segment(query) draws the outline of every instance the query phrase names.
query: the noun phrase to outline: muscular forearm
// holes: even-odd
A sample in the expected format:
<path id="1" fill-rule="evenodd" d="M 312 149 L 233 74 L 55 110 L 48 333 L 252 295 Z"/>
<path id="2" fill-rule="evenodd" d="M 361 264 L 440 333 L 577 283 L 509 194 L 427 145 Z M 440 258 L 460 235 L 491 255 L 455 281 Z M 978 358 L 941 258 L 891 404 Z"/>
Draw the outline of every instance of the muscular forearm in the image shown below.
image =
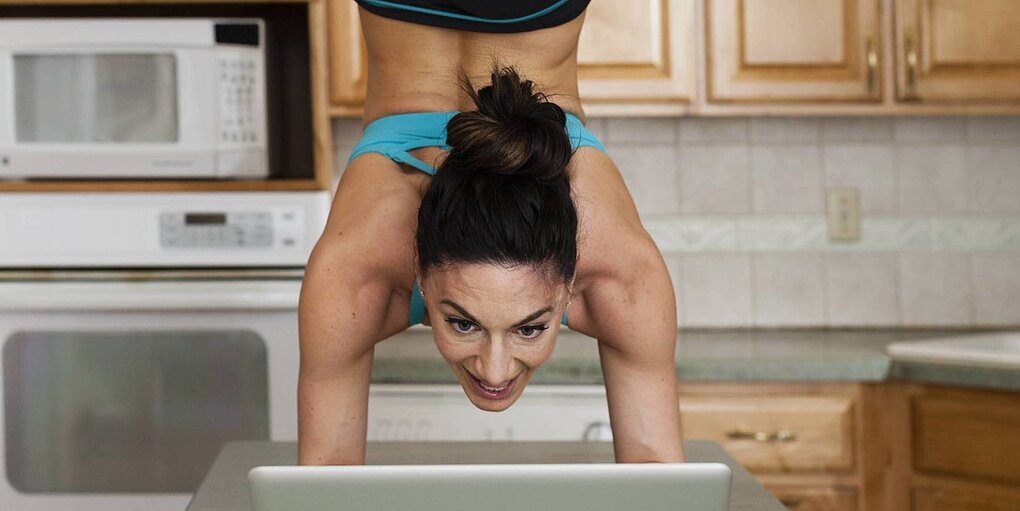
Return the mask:
<path id="1" fill-rule="evenodd" d="M 614 440 L 614 449 L 617 461 L 625 463 L 646 462 L 683 462 L 679 411 L 674 366 L 663 364 L 652 366 L 645 364 L 629 364 L 609 346 L 600 343 L 600 355 L 603 360 Z"/>
<path id="2" fill-rule="evenodd" d="M 370 371 L 371 357 L 367 369 L 354 367 L 349 379 L 349 384 L 342 387 L 332 380 L 316 381 L 314 377 L 302 376 L 299 380 L 298 394 L 299 422 L 298 462 L 302 465 L 356 465 L 364 463 L 367 422 L 367 384 L 361 384 L 362 373 Z"/>

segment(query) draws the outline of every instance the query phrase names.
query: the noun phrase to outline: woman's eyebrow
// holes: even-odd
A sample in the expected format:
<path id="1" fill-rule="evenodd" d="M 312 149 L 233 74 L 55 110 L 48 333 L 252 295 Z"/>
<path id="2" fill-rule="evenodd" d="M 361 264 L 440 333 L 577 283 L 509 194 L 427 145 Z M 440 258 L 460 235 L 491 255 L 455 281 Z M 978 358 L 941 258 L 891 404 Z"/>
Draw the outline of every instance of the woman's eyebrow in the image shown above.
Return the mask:
<path id="1" fill-rule="evenodd" d="M 476 319 L 462 307 L 454 302 L 447 299 L 440 300 L 440 304 L 445 304 L 451 306 L 468 319 L 475 323 L 481 323 Z"/>
<path id="2" fill-rule="evenodd" d="M 448 305 L 454 308 L 467 319 L 477 324 L 481 324 L 481 322 L 476 319 L 462 307 L 451 300 L 443 299 L 439 303 Z M 551 311 L 553 307 L 546 307 L 537 311 L 536 311 L 514 325 L 514 327 L 522 326 Z"/>
<path id="3" fill-rule="evenodd" d="M 546 307 L 531 314 L 513 326 L 515 327 L 519 327 L 524 325 L 532 321 L 546 313 L 551 311 L 553 309 L 550 307 Z"/>

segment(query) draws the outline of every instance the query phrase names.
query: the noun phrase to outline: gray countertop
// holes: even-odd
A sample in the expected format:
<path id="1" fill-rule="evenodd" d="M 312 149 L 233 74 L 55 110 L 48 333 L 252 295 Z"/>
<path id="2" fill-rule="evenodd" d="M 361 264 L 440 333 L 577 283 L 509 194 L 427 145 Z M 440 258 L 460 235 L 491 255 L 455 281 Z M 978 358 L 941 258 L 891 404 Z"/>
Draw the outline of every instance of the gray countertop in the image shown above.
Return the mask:
<path id="1" fill-rule="evenodd" d="M 783 329 L 709 330 L 682 330 L 678 337 L 675 356 L 679 381 L 782 381 L 879 382 L 887 379 L 1010 390 L 1020 390 L 1020 370 L 996 369 L 958 365 L 894 362 L 885 352 L 885 347 L 892 342 L 954 336 L 979 331 L 932 329 L 915 330 L 897 329 L 853 329 L 849 330 Z M 457 383 L 451 372 L 436 350 L 430 330 L 422 327 L 409 330 L 377 345 L 372 378 L 373 383 Z M 553 355 L 534 375 L 532 382 L 538 384 L 602 384 L 596 340 L 571 331 L 562 331 Z"/>
<path id="2" fill-rule="evenodd" d="M 607 442 L 382 442 L 368 442 L 365 463 L 372 465 L 410 464 L 573 463 L 602 463 L 613 462 L 612 444 Z M 186 511 L 248 511 L 250 507 L 247 473 L 254 467 L 262 465 L 295 465 L 297 457 L 296 442 L 243 441 L 226 443 L 189 505 Z M 733 472 L 729 510 L 734 511 L 784 511 L 784 507 L 772 496 L 744 469 L 725 453 L 717 443 L 704 441 L 684 441 L 685 457 L 692 462 L 719 462 L 727 464 Z"/>

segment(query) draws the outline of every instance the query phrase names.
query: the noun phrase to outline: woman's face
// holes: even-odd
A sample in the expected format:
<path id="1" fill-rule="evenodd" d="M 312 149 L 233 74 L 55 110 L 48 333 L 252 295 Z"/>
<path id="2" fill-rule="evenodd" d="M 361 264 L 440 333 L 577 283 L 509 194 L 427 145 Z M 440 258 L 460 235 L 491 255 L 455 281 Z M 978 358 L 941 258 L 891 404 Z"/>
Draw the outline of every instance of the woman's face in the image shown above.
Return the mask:
<path id="1" fill-rule="evenodd" d="M 562 314 L 568 299 L 567 286 L 526 265 L 510 268 L 492 264 L 465 264 L 430 269 L 425 280 L 421 283 L 438 350 L 451 367 L 471 402 L 478 408 L 488 411 L 502 411 L 512 405 L 519 397 L 535 369 L 545 362 L 552 353 Z"/>

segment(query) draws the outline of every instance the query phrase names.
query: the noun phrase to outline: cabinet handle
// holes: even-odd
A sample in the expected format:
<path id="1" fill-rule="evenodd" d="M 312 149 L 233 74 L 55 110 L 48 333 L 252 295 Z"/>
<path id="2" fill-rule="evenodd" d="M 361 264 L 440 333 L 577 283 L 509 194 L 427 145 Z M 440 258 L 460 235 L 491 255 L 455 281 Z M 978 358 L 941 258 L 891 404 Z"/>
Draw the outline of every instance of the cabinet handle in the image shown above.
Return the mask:
<path id="1" fill-rule="evenodd" d="M 756 432 L 751 432 L 738 429 L 728 431 L 724 434 L 731 440 L 753 440 L 757 442 L 768 443 L 780 442 L 784 443 L 796 440 L 797 435 L 795 432 L 787 430 L 781 430 L 771 433 L 762 431 Z"/>
<path id="2" fill-rule="evenodd" d="M 780 503 L 789 509 L 795 509 L 799 507 L 803 501 L 803 498 L 795 496 L 785 496 L 779 499 Z"/>
<path id="3" fill-rule="evenodd" d="M 874 39 L 871 35 L 866 38 L 866 53 L 867 75 L 867 81 L 868 93 L 871 97 L 875 95 L 877 87 L 877 76 L 878 56 L 875 47 Z"/>
<path id="4" fill-rule="evenodd" d="M 916 97 L 917 81 L 918 54 L 915 39 L 912 34 L 906 34 L 904 43 L 906 55 L 907 71 L 906 84 L 907 88 L 906 93 L 908 97 Z"/>

